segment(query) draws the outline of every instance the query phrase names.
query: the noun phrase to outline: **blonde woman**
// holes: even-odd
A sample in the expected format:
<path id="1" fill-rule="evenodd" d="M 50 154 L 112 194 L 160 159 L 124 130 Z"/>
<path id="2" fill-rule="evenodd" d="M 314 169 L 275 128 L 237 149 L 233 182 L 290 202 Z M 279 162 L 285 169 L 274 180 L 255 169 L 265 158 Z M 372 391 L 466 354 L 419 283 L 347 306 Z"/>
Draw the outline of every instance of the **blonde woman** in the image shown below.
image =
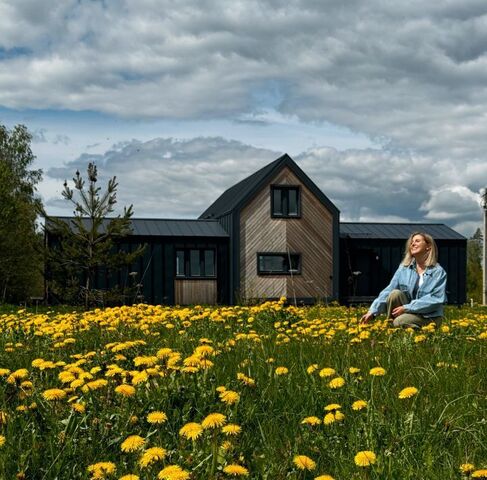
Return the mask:
<path id="1" fill-rule="evenodd" d="M 446 283 L 447 279 L 446 272 L 437 262 L 437 246 L 431 235 L 421 232 L 412 233 L 406 242 L 405 255 L 400 265 L 389 284 L 372 303 L 368 311 L 361 319 L 361 323 L 367 323 L 380 313 L 386 312 L 388 320 L 392 320 L 393 326 L 419 328 L 433 322 L 438 326 L 442 323 L 443 311 L 443 305 L 446 301 Z"/>

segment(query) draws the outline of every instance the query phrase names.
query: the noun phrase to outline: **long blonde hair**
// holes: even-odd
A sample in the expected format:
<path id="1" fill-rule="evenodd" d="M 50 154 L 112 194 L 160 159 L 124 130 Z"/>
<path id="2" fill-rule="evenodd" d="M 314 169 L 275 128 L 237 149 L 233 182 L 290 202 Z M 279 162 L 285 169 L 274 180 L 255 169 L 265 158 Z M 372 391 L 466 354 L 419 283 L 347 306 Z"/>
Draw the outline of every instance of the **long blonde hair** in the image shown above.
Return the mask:
<path id="1" fill-rule="evenodd" d="M 405 266 L 409 266 L 415 258 L 410 254 L 410 249 L 413 238 L 418 235 L 422 236 L 425 241 L 429 247 L 429 251 L 425 261 L 425 267 L 433 266 L 437 264 L 437 260 L 438 252 L 437 246 L 432 236 L 424 232 L 413 232 L 409 237 L 406 242 L 405 249 L 405 253 L 401 264 Z"/>

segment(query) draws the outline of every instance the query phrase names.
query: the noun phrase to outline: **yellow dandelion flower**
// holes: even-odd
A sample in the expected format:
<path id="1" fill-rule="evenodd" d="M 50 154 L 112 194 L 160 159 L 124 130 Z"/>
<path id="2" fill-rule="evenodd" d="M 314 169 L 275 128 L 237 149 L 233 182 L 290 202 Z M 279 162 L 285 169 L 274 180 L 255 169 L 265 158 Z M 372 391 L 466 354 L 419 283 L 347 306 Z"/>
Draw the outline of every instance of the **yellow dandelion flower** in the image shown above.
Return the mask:
<path id="1" fill-rule="evenodd" d="M 471 476 L 473 478 L 487 478 L 487 469 L 481 469 L 473 472 Z"/>
<path id="2" fill-rule="evenodd" d="M 220 413 L 212 413 L 205 417 L 201 423 L 201 425 L 204 429 L 208 429 L 217 428 L 223 426 L 226 422 L 226 416 Z"/>
<path id="3" fill-rule="evenodd" d="M 355 455 L 354 460 L 356 465 L 362 467 L 367 467 L 371 465 L 376 463 L 376 456 L 374 452 L 370 451 L 360 451 Z"/>
<path id="4" fill-rule="evenodd" d="M 375 367 L 371 369 L 370 369 L 369 373 L 373 376 L 383 376 L 386 374 L 386 370 L 384 368 L 380 367 Z"/>
<path id="5" fill-rule="evenodd" d="M 336 370 L 332 368 L 324 368 L 320 370 L 319 375 L 320 377 L 325 378 L 330 377 L 336 375 Z"/>
<path id="6" fill-rule="evenodd" d="M 86 409 L 85 405 L 82 403 L 73 403 L 71 407 L 73 411 L 74 411 L 78 413 L 84 413 Z"/>
<path id="7" fill-rule="evenodd" d="M 60 389 L 55 388 L 53 389 L 49 389 L 44 391 L 42 395 L 45 400 L 50 401 L 56 401 L 64 399 L 67 395 L 65 391 Z"/>
<path id="8" fill-rule="evenodd" d="M 335 377 L 337 378 L 332 379 L 328 384 L 329 387 L 333 389 L 337 389 L 343 387 L 345 384 L 346 383 L 344 378 L 340 377 Z"/>
<path id="9" fill-rule="evenodd" d="M 177 465 L 169 465 L 159 472 L 158 477 L 159 480 L 186 480 L 190 478 L 190 474 Z"/>
<path id="10" fill-rule="evenodd" d="M 165 449 L 161 447 L 151 447 L 144 451 L 139 460 L 139 464 L 141 468 L 145 468 L 154 463 L 158 461 L 162 461 L 166 457 L 167 453 Z"/>
<path id="11" fill-rule="evenodd" d="M 303 455 L 298 455 L 294 457 L 293 462 L 298 469 L 302 470 L 306 470 L 310 471 L 315 469 L 316 468 L 316 464 L 312 459 L 307 456 Z"/>
<path id="12" fill-rule="evenodd" d="M 191 422 L 186 424 L 179 430 L 179 434 L 184 437 L 191 440 L 195 440 L 202 434 L 203 430 L 203 428 L 201 424 L 193 422 Z"/>
<path id="13" fill-rule="evenodd" d="M 3 447 L 5 445 L 6 441 L 6 437 L 2 435 L 0 435 L 0 447 Z"/>
<path id="14" fill-rule="evenodd" d="M 367 407 L 367 401 L 363 400 L 358 400 L 354 402 L 353 401 L 352 408 L 353 410 L 358 411 L 363 409 Z"/>
<path id="15" fill-rule="evenodd" d="M 275 368 L 275 374 L 279 376 L 288 374 L 289 370 L 288 368 L 282 366 Z"/>
<path id="16" fill-rule="evenodd" d="M 153 411 L 155 412 L 151 412 L 147 415 L 147 419 L 148 423 L 155 424 L 161 424 L 166 422 L 168 418 L 166 414 L 164 412 L 160 411 Z"/>
<path id="17" fill-rule="evenodd" d="M 340 410 L 342 405 L 334 403 L 333 404 L 329 404 L 323 408 L 325 409 L 323 410 L 327 411 L 332 412 L 330 411 Z"/>
<path id="18" fill-rule="evenodd" d="M 301 422 L 301 424 L 312 425 L 317 425 L 321 424 L 321 419 L 315 416 L 305 417 Z"/>
<path id="19" fill-rule="evenodd" d="M 130 397 L 136 394 L 136 389 L 131 385 L 125 384 L 121 384 L 115 388 L 115 392 L 125 397 Z"/>
<path id="20" fill-rule="evenodd" d="M 240 400 L 240 396 L 239 393 L 231 390 L 226 390 L 222 392 L 221 392 L 219 396 L 222 402 L 228 405 L 232 405 L 236 403 Z"/>
<path id="21" fill-rule="evenodd" d="M 230 464 L 225 467 L 224 466 L 223 472 L 231 476 L 248 476 L 249 473 L 247 468 L 244 467 L 238 464 Z"/>
<path id="22" fill-rule="evenodd" d="M 124 452 L 133 452 L 141 449 L 145 444 L 145 439 L 137 435 L 131 435 L 124 440 L 121 445 L 121 450 Z"/>
<path id="23" fill-rule="evenodd" d="M 241 428 L 239 425 L 235 424 L 227 424 L 222 428 L 222 432 L 227 435 L 237 435 L 241 433 Z"/>
<path id="24" fill-rule="evenodd" d="M 465 463 L 460 465 L 459 469 L 462 473 L 466 474 L 470 473 L 475 470 L 475 466 L 473 464 L 469 463 Z"/>
<path id="25" fill-rule="evenodd" d="M 112 462 L 98 462 L 87 467 L 88 472 L 92 474 L 92 479 L 103 479 L 110 475 L 114 474 L 116 471 L 116 465 Z"/>
<path id="26" fill-rule="evenodd" d="M 414 387 L 406 387 L 399 392 L 398 397 L 400 399 L 405 399 L 410 398 L 414 396 L 418 393 L 418 389 Z"/>

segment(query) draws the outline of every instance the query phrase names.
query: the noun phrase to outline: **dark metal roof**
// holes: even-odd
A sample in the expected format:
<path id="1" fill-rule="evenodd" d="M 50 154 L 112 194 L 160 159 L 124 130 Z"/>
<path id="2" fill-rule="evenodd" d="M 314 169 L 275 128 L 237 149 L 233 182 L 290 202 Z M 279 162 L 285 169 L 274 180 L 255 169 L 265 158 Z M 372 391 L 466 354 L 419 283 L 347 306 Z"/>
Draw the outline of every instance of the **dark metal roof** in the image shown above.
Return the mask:
<path id="1" fill-rule="evenodd" d="M 132 235 L 139 236 L 153 236 L 176 237 L 228 237 L 228 235 L 216 220 L 182 219 L 141 219 L 135 218 L 131 220 Z M 74 217 L 54 217 L 69 223 Z M 111 219 L 104 219 L 105 224 Z M 83 220 L 87 223 L 88 219 Z M 45 227 L 49 230 L 48 226 Z"/>
<path id="2" fill-rule="evenodd" d="M 312 191 L 327 208 L 337 214 L 339 213 L 337 208 L 302 170 L 289 155 L 285 154 L 284 155 L 260 169 L 223 192 L 217 200 L 204 211 L 199 218 L 218 218 L 244 205 L 250 199 L 279 171 L 286 166 Z"/>
<path id="3" fill-rule="evenodd" d="M 444 224 L 410 223 L 373 223 L 351 222 L 340 222 L 340 237 L 367 239 L 367 238 L 376 239 L 407 239 L 412 232 L 424 232 L 429 234 L 436 240 L 466 240 L 466 238 L 451 228 Z"/>

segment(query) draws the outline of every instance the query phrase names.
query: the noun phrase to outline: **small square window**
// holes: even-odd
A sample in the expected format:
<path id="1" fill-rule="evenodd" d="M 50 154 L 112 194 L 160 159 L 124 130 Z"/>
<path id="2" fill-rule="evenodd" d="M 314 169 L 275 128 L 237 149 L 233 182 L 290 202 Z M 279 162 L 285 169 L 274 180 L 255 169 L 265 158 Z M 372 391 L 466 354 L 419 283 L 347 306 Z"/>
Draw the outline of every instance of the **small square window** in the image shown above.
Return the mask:
<path id="1" fill-rule="evenodd" d="M 300 190 L 299 186 L 289 186 L 273 185 L 271 188 L 271 216 L 278 218 L 296 218 L 300 216 Z"/>
<path id="2" fill-rule="evenodd" d="M 257 258 L 258 275 L 295 275 L 301 273 L 301 258 L 300 254 L 294 253 L 258 253 Z"/>

